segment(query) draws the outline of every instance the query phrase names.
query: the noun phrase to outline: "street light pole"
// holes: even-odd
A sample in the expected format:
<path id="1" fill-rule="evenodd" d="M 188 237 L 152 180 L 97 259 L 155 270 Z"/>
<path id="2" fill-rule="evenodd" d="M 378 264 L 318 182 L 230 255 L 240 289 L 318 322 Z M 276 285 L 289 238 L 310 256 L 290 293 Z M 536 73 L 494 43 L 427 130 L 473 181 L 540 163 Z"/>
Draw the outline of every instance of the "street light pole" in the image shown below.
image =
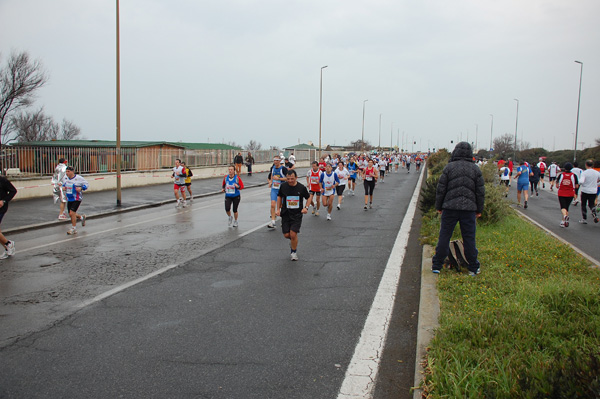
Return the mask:
<path id="1" fill-rule="evenodd" d="M 369 100 L 367 99 L 363 101 L 363 114 L 362 125 L 361 148 L 361 152 L 364 152 L 364 133 L 365 115 L 365 103 Z"/>
<path id="2" fill-rule="evenodd" d="M 491 124 L 490 141 L 490 151 L 492 151 L 493 145 L 493 124 L 494 116 L 493 114 L 489 114 L 491 117 Z"/>
<path id="3" fill-rule="evenodd" d="M 117 198 L 116 203 L 117 207 L 121 207 L 121 153 L 120 124 L 120 54 L 119 15 L 119 0 L 116 0 L 116 98 L 116 152 L 115 156 L 116 160 L 116 180 Z"/>
<path id="4" fill-rule="evenodd" d="M 519 105 L 519 101 L 518 99 L 514 99 L 517 103 L 516 116 L 515 135 L 515 145 L 514 149 L 513 162 L 516 162 L 517 141 L 517 137 L 518 119 Z"/>
<path id="5" fill-rule="evenodd" d="M 320 72 L 320 107 L 319 128 L 319 153 L 318 157 L 320 161 L 321 155 L 321 134 L 322 114 L 322 84 L 323 78 L 322 80 L 323 73 L 323 69 L 327 68 L 327 66 L 322 66 Z"/>
<path id="6" fill-rule="evenodd" d="M 576 128 L 575 136 L 574 157 L 574 163 L 576 160 L 577 143 L 578 133 L 579 114 L 580 108 L 581 86 L 582 82 L 582 75 L 583 63 L 580 61 L 575 61 L 575 62 L 580 64 L 581 65 L 580 72 L 579 95 L 578 100 L 577 117 Z"/>

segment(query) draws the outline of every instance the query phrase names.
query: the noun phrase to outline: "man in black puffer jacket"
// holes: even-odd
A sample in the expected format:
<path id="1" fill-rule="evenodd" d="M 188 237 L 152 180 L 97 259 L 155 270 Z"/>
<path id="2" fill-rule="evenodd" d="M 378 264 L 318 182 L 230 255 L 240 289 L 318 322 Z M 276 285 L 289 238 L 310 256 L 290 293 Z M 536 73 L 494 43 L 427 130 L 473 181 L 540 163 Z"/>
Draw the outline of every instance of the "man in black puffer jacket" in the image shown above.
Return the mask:
<path id="1" fill-rule="evenodd" d="M 441 224 L 439 238 L 434 257 L 432 269 L 433 273 L 439 273 L 449 252 L 449 243 L 456 224 L 459 223 L 463 240 L 466 260 L 469 264 L 469 274 L 473 276 L 480 273 L 480 264 L 477 258 L 478 253 L 475 240 L 476 226 L 476 219 L 481 216 L 483 210 L 485 193 L 484 181 L 481 170 L 473 161 L 472 146 L 466 142 L 459 142 L 452 153 L 450 161 L 443 171 L 438 184 L 436 194 L 436 209 L 441 215 Z"/>

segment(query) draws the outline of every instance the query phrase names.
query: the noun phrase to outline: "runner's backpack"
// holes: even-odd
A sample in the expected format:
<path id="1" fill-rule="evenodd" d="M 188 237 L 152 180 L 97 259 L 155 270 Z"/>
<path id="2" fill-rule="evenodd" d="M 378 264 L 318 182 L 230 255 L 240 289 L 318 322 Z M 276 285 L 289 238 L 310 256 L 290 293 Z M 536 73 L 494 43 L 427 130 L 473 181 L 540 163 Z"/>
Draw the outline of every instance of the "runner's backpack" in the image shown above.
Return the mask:
<path id="1" fill-rule="evenodd" d="M 464 254 L 464 246 L 462 240 L 451 240 L 449 247 L 450 251 L 449 252 L 446 264 L 448 264 L 450 269 L 454 269 L 458 272 L 460 272 L 462 268 L 468 268 L 468 263 Z"/>

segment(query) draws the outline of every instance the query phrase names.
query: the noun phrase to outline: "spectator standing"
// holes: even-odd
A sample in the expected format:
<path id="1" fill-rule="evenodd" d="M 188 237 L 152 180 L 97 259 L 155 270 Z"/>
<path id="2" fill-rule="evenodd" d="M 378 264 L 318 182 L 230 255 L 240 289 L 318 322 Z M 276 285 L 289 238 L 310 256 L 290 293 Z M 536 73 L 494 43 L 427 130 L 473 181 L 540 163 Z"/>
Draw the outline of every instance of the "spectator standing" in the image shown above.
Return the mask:
<path id="1" fill-rule="evenodd" d="M 440 232 L 432 267 L 433 273 L 440 273 L 443 263 L 449 252 L 449 243 L 456 224 L 459 223 L 463 239 L 466 259 L 470 275 L 474 276 L 480 273 L 480 264 L 477 258 L 478 254 L 475 235 L 476 231 L 476 219 L 480 217 L 483 210 L 485 195 L 484 181 L 481 170 L 473 161 L 472 146 L 466 142 L 459 142 L 452 153 L 451 159 L 442 172 L 436 191 L 436 209 L 441 215 L 441 221 Z"/>
<path id="2" fill-rule="evenodd" d="M 250 151 L 247 155 L 246 158 L 246 164 L 248 173 L 248 177 L 252 175 L 252 167 L 255 162 L 255 161 Z"/>
<path id="3" fill-rule="evenodd" d="M 17 191 L 13 184 L 5 177 L 0 175 L 0 224 L 7 211 L 9 201 L 12 200 L 17 193 Z M 0 245 L 1 243 L 5 251 L 0 255 L 0 259 L 6 259 L 10 256 L 14 255 L 15 251 L 15 247 L 14 242 L 7 239 L 0 230 Z"/>
<path id="4" fill-rule="evenodd" d="M 241 173 L 241 169 L 243 162 L 243 158 L 240 151 L 234 158 L 234 160 L 236 175 L 238 175 L 238 177 Z"/>

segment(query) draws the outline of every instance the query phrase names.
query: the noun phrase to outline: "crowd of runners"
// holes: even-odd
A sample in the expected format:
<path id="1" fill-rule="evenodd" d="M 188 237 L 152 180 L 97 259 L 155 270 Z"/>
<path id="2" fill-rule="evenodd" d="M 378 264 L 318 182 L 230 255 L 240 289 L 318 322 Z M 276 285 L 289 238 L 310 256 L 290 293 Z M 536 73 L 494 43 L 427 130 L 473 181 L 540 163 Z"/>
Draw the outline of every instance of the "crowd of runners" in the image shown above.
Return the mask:
<path id="1" fill-rule="evenodd" d="M 512 159 L 508 157 L 508 160 L 500 159 L 497 164 L 500 184 L 505 186 L 505 196 L 508 196 L 512 180 L 516 180 L 517 192 L 517 207 L 528 208 L 530 196 L 539 196 L 540 184 L 542 189 L 546 187 L 545 177 L 548 177 L 549 189 L 552 193 L 556 190 L 561 212 L 560 227 L 568 228 L 570 221 L 569 211 L 571 205 L 577 206 L 581 202 L 581 216 L 579 223 L 588 224 L 588 208 L 591 214 L 591 219 L 596 223 L 600 222 L 598 216 L 600 212 L 598 198 L 600 194 L 600 161 L 586 160 L 582 169 L 577 162 L 567 162 L 560 166 L 554 161 L 547 163 L 545 158 L 539 158 L 537 163 L 530 163 L 523 159 L 517 167 Z"/>

